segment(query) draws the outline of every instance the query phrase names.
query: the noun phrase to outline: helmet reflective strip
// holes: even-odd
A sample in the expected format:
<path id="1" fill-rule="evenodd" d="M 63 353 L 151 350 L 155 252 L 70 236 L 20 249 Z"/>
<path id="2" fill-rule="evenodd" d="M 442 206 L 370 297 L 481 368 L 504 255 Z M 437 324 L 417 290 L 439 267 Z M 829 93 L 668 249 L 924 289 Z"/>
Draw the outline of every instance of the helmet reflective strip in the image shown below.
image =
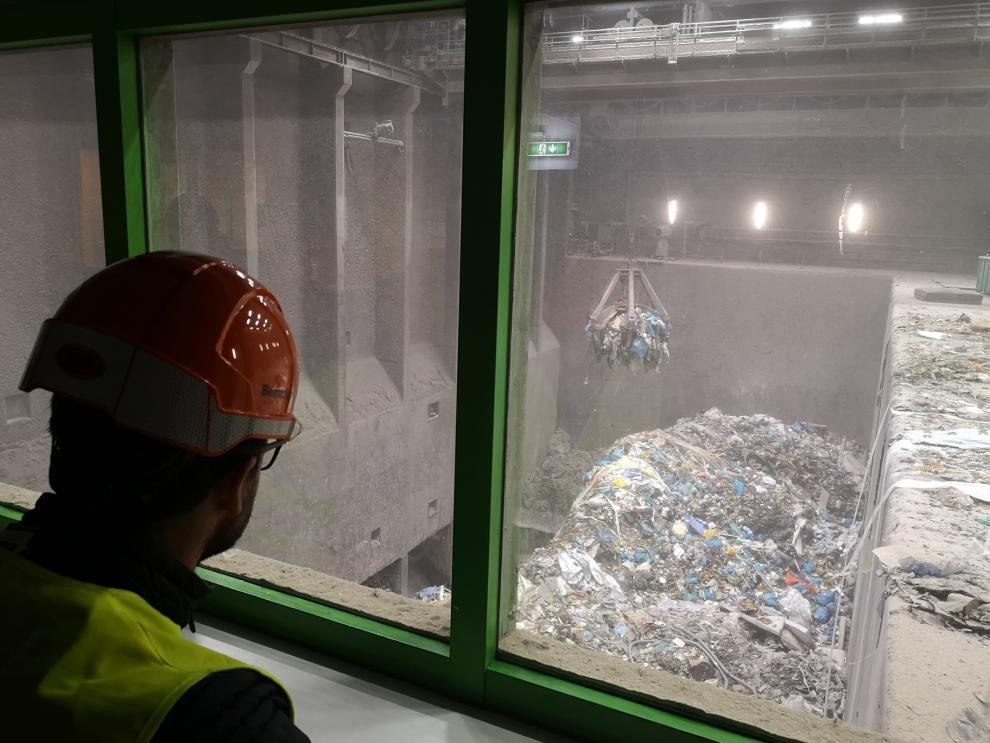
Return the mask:
<path id="1" fill-rule="evenodd" d="M 19 388 L 25 392 L 40 388 L 80 401 L 85 402 L 112 413 L 127 375 L 135 349 L 131 345 L 106 335 L 54 320 L 46 320 L 39 334 Z M 103 373 L 88 379 L 71 375 L 56 362 L 57 355 L 63 348 L 81 346 L 95 352 L 106 366 Z"/>
<path id="2" fill-rule="evenodd" d="M 179 444 L 201 450 L 206 449 L 207 413 L 209 408 L 210 390 L 206 384 L 160 358 L 139 350 L 135 355 L 125 388 L 122 392 L 115 414 L 116 421 L 125 427 L 148 432 Z"/>
<path id="3" fill-rule="evenodd" d="M 294 421 L 288 420 L 283 421 L 257 418 L 222 412 L 217 409 L 215 402 L 211 402 L 209 450 L 216 452 L 224 451 L 240 441 L 249 438 L 290 439 L 295 426 Z"/>
<path id="4" fill-rule="evenodd" d="M 168 362 L 110 336 L 54 320 L 49 320 L 43 325 L 21 384 L 24 391 L 40 388 L 106 410 L 120 425 L 207 455 L 222 454 L 244 439 L 290 439 L 298 430 L 295 420 L 272 420 L 223 412 L 219 410 L 207 384 Z M 82 346 L 96 353 L 105 364 L 102 373 L 91 379 L 80 379 L 65 372 L 56 361 L 59 351 L 70 346 Z"/>

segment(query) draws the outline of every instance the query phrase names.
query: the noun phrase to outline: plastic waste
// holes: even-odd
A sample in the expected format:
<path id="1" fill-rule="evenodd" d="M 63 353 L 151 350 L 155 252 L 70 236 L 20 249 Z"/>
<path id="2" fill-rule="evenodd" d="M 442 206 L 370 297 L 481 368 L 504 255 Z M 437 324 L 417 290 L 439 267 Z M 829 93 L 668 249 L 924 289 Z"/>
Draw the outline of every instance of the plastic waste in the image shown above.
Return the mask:
<path id="1" fill-rule="evenodd" d="M 589 591 L 604 590 L 609 592 L 613 599 L 623 599 L 624 595 L 621 588 L 612 576 L 602 571 L 598 563 L 587 553 L 576 551 L 568 551 L 560 554 L 557 559 L 557 563 L 561 576 L 571 587 Z"/>
<path id="2" fill-rule="evenodd" d="M 823 591 L 816 596 L 815 599 L 816 603 L 821 606 L 827 606 L 835 603 L 837 599 L 837 595 L 835 591 Z"/>
<path id="3" fill-rule="evenodd" d="M 438 603 L 450 598 L 451 594 L 450 589 L 442 585 L 437 586 L 429 586 L 418 591 L 416 596 L 419 600 Z"/>
<path id="4" fill-rule="evenodd" d="M 780 599 L 780 604 L 788 619 L 806 627 L 811 625 L 813 613 L 811 603 L 796 588 L 789 588 L 783 594 Z"/>
<path id="5" fill-rule="evenodd" d="M 873 553 L 884 567 L 891 571 L 896 568 L 920 576 L 947 577 L 955 574 L 965 569 L 966 561 L 962 554 L 952 555 L 918 554 L 900 545 L 889 545 L 873 549 Z"/>

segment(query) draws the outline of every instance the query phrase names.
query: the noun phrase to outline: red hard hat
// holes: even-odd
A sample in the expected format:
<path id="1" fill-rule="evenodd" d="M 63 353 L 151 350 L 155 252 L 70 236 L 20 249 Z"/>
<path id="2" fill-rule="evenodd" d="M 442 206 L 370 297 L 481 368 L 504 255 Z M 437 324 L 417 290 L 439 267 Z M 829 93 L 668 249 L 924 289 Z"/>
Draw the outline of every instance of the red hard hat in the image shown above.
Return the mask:
<path id="1" fill-rule="evenodd" d="M 278 301 L 267 289 L 233 265 L 217 258 L 176 252 L 154 252 L 114 264 L 88 279 L 66 299 L 54 317 L 44 322 L 20 386 L 23 391 L 40 388 L 107 411 L 119 425 L 206 456 L 220 455 L 247 439 L 290 440 L 300 429 L 292 411 L 298 386 L 299 364 L 294 340 Z"/>

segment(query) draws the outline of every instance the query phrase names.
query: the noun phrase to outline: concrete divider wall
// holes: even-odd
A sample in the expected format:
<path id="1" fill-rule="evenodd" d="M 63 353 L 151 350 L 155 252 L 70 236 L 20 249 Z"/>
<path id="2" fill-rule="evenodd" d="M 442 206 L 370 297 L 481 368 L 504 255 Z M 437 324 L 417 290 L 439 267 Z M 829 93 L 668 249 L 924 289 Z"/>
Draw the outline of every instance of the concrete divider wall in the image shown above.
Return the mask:
<path id="1" fill-rule="evenodd" d="M 881 730 L 883 725 L 888 657 L 875 651 L 879 647 L 886 647 L 888 626 L 884 605 L 890 586 L 890 577 L 886 571 L 878 570 L 872 555 L 873 549 L 884 544 L 883 519 L 879 518 L 861 536 L 864 545 L 857 563 L 850 631 L 846 651 L 851 663 L 849 672 L 844 720 L 859 727 Z M 884 353 L 873 438 L 883 429 L 882 438 L 886 437 L 887 411 L 893 391 L 893 361 L 891 351 L 891 324 L 893 297 L 886 321 L 888 329 L 884 344 Z M 888 441 L 879 442 L 867 474 L 863 519 L 867 520 L 874 516 L 884 488 Z"/>
<path id="2" fill-rule="evenodd" d="M 546 456 L 548 444 L 558 424 L 558 387 L 560 376 L 561 348 L 559 342 L 544 324 L 540 337 L 540 345 L 530 341 L 527 363 L 526 388 L 525 398 L 527 405 L 523 429 L 523 472 L 529 475 L 538 469 Z"/>
<path id="3" fill-rule="evenodd" d="M 264 477 L 254 519 L 241 544 L 246 550 L 348 580 L 363 581 L 445 530 L 452 520 L 457 280 L 458 276 L 460 116 L 457 107 L 426 93 L 408 121 L 408 90 L 358 73 L 340 102 L 341 69 L 266 48 L 253 79 L 259 276 L 279 297 L 298 340 L 303 369 L 297 408 L 304 434 L 281 454 L 278 466 Z M 175 43 L 175 118 L 178 141 L 175 158 L 184 200 L 202 208 L 181 214 L 180 247 L 219 254 L 246 265 L 244 130 L 242 72 L 250 56 L 246 38 L 211 37 Z M 349 137 L 342 150 L 334 137 L 338 114 L 345 131 L 368 135 L 379 121 L 391 121 L 402 147 Z"/>

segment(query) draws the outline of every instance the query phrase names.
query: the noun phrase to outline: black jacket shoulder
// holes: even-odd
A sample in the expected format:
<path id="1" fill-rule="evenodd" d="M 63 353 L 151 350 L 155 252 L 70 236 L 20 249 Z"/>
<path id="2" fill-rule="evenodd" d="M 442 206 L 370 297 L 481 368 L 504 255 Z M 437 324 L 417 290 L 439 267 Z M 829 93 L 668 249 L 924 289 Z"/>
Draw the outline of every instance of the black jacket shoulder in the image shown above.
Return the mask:
<path id="1" fill-rule="evenodd" d="M 260 673 L 251 669 L 232 669 L 211 674 L 188 690 L 174 705 L 152 739 L 152 743 L 309 743 L 309 739 L 290 719 L 290 701 L 282 688 Z"/>

